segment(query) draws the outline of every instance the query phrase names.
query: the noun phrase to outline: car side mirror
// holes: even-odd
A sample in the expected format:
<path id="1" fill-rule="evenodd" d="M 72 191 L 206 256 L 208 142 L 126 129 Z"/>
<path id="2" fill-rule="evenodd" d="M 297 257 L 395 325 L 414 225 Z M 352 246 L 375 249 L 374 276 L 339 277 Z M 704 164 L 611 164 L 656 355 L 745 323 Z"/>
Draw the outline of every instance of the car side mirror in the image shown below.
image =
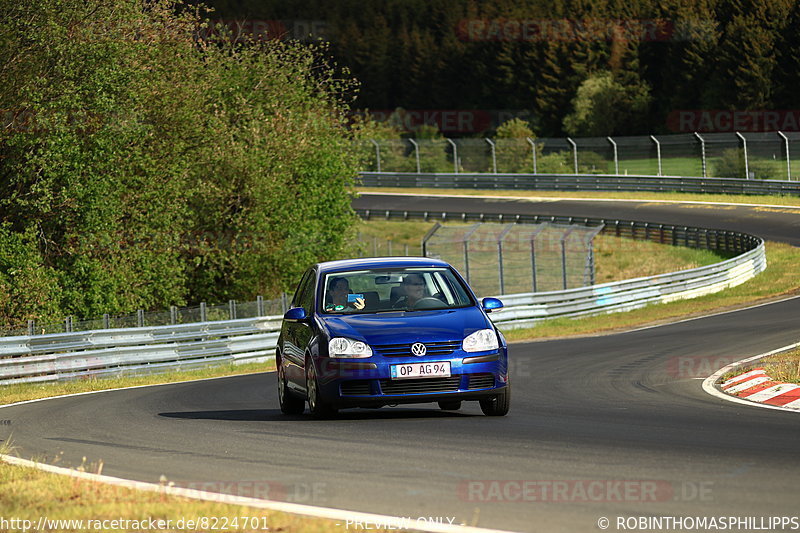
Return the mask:
<path id="1" fill-rule="evenodd" d="M 495 298 L 487 297 L 482 300 L 482 306 L 484 310 L 488 313 L 492 312 L 494 310 L 502 309 L 504 306 L 501 300 Z"/>
<path id="2" fill-rule="evenodd" d="M 296 307 L 288 310 L 284 315 L 284 320 L 291 322 L 298 322 L 303 321 L 307 319 L 307 315 L 305 309 L 301 307 Z"/>

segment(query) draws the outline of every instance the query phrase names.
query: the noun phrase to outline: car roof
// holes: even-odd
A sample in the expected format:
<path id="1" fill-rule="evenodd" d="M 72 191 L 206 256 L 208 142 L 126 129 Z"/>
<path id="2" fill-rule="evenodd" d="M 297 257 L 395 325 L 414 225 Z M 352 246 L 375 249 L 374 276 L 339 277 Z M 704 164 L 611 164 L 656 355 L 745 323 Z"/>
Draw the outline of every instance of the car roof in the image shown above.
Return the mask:
<path id="1" fill-rule="evenodd" d="M 316 264 L 319 274 L 359 269 L 384 268 L 429 267 L 447 267 L 451 266 L 447 262 L 436 259 L 420 257 L 377 257 L 375 258 L 363 258 L 332 261 Z"/>

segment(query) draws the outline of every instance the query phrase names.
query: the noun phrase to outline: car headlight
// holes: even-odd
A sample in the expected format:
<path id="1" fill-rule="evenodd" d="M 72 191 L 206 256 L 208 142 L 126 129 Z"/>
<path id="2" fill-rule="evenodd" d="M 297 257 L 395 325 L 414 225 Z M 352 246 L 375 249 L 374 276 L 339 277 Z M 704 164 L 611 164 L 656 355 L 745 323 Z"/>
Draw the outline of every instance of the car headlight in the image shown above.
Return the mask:
<path id="1" fill-rule="evenodd" d="M 372 356 L 372 351 L 369 345 L 361 341 L 340 337 L 331 339 L 329 343 L 329 348 L 328 352 L 330 357 L 339 358 L 367 358 Z"/>
<path id="2" fill-rule="evenodd" d="M 467 352 L 477 352 L 495 350 L 499 348 L 497 336 L 494 330 L 490 329 L 482 329 L 474 332 L 464 339 L 462 345 L 462 349 Z"/>

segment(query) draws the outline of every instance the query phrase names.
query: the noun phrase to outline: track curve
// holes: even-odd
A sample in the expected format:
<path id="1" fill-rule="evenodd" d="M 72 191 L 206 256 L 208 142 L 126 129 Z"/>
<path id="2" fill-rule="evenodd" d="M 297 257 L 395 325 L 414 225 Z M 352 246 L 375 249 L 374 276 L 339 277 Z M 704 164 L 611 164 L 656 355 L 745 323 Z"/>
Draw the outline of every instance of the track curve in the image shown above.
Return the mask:
<path id="1" fill-rule="evenodd" d="M 273 373 L 110 392 L 20 405 L 0 410 L 0 419 L 10 420 L 12 425 L 0 426 L 0 439 L 12 438 L 21 457 L 39 456 L 69 466 L 103 459 L 105 474 L 153 482 L 162 475 L 182 486 L 200 483 L 227 493 L 261 489 L 263 495 L 317 505 L 400 516 L 452 517 L 473 525 L 523 531 L 596 531 L 599 517 L 610 517 L 614 532 L 617 516 L 781 516 L 797 514 L 800 416 L 732 404 L 704 394 L 701 379 L 723 364 L 798 341 L 800 334 L 800 298 L 754 308 L 616 335 L 515 344 L 510 348 L 514 397 L 508 418 L 482 417 L 477 406 L 469 404 L 459 413 L 445 413 L 431 407 L 344 411 L 338 420 L 322 421 L 279 415 Z M 450 210 L 600 216 L 740 230 L 800 246 L 800 211 L 751 208 L 715 209 L 658 204 L 569 201 L 540 202 L 365 195 L 355 201 L 357 207 L 403 209 L 402 205 Z M 517 491 L 517 481 L 528 481 L 529 493 Z"/>

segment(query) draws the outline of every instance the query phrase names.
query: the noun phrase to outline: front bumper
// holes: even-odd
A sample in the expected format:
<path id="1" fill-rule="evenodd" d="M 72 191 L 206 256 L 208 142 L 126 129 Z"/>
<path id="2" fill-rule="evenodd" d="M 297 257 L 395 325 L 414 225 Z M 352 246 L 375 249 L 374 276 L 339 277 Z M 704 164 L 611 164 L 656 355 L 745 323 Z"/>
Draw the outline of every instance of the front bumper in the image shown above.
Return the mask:
<path id="1" fill-rule="evenodd" d="M 508 381 L 508 369 L 506 351 L 502 349 L 496 352 L 496 359 L 485 353 L 471 354 L 462 353 L 455 357 L 435 358 L 386 358 L 378 357 L 350 360 L 323 358 L 317 361 L 320 396 L 324 401 L 337 408 L 356 407 L 372 407 L 384 405 L 434 402 L 439 401 L 478 400 L 491 398 L 504 391 Z M 395 364 L 449 361 L 451 368 L 451 376 L 446 378 L 419 378 L 391 380 L 390 367 Z M 465 359 L 475 359 L 479 357 L 478 362 L 464 363 Z"/>

